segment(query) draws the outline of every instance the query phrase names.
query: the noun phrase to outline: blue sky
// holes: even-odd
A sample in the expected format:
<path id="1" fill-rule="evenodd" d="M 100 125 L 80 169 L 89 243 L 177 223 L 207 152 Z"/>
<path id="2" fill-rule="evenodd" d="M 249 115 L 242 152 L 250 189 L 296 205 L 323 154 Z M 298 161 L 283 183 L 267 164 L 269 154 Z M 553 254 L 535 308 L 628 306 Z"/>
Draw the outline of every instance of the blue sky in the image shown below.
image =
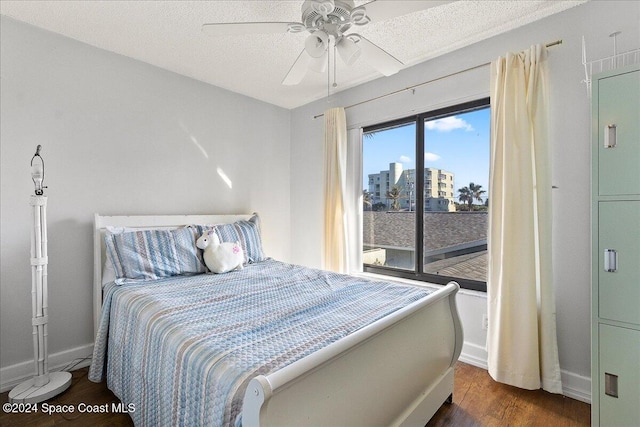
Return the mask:
<path id="1" fill-rule="evenodd" d="M 482 185 L 483 189 L 488 192 L 490 126 L 490 109 L 484 109 L 426 122 L 425 127 L 425 166 L 441 169 L 454 173 L 455 196 L 457 201 L 458 190 L 471 182 Z M 396 162 L 402 163 L 404 169 L 415 169 L 415 125 L 413 124 L 377 132 L 372 138 L 363 138 L 363 188 L 368 188 L 368 175 L 389 169 L 389 163 Z"/>

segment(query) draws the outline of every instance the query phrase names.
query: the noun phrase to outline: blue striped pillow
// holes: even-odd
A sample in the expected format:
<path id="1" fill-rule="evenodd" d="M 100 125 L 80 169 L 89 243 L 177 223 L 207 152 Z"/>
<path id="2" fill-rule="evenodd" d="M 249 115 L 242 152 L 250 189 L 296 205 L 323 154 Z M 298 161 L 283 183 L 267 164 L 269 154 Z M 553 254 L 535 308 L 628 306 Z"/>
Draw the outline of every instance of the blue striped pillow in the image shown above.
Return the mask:
<path id="1" fill-rule="evenodd" d="M 259 219 L 258 215 L 254 215 L 248 220 L 241 220 L 231 224 L 220 224 L 211 226 L 195 225 L 194 228 L 197 232 L 199 236 L 209 229 L 214 229 L 221 242 L 239 242 L 244 252 L 244 265 L 263 261 L 267 258 L 263 252 L 260 229 Z"/>
<path id="2" fill-rule="evenodd" d="M 205 273 L 207 270 L 200 257 L 195 244 L 197 238 L 195 229 L 190 228 L 182 228 L 173 230 L 145 230 L 104 235 L 108 255 L 114 267 L 116 274 L 116 283 L 121 284 L 130 281 L 136 281 L 155 280 L 160 278 L 181 275 Z"/>

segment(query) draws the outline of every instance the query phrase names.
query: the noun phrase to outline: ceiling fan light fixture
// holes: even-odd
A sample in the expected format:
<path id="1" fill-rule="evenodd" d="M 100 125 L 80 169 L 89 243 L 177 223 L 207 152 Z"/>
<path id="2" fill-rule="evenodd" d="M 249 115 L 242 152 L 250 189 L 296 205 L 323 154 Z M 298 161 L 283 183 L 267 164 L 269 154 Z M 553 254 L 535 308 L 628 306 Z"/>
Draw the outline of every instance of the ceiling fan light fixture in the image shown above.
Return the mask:
<path id="1" fill-rule="evenodd" d="M 309 56 L 313 58 L 318 58 L 322 56 L 326 51 L 328 47 L 329 41 L 329 37 L 327 33 L 323 31 L 317 31 L 308 36 L 305 42 L 305 49 Z"/>
<path id="2" fill-rule="evenodd" d="M 361 54 L 361 49 L 354 41 L 347 37 L 342 37 L 336 47 L 338 53 L 343 61 L 348 65 L 352 65 L 357 61 Z"/>
<path id="3" fill-rule="evenodd" d="M 322 73 L 326 72 L 328 64 L 328 55 L 323 55 L 317 58 L 310 58 L 308 65 L 309 69 L 310 69 L 315 72 Z"/>
<path id="4" fill-rule="evenodd" d="M 352 41 L 355 39 L 362 52 L 362 59 L 383 75 L 388 76 L 392 75 L 400 71 L 404 64 L 390 54 L 361 35 L 353 33 L 348 36 Z"/>

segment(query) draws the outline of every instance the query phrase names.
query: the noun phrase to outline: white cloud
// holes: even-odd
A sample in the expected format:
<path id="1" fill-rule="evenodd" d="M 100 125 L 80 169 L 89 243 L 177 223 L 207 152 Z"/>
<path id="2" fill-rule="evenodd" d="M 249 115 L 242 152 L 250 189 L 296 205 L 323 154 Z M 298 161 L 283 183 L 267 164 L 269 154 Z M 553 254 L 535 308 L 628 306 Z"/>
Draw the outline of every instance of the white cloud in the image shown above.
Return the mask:
<path id="1" fill-rule="evenodd" d="M 426 122 L 425 125 L 428 130 L 434 130 L 442 132 L 448 132 L 457 129 L 463 129 L 467 131 L 474 131 L 473 127 L 468 123 L 462 119 L 455 116 L 447 117 Z"/>
<path id="2" fill-rule="evenodd" d="M 434 162 L 440 159 L 442 157 L 434 153 L 426 152 L 425 153 L 425 162 Z"/>
<path id="3" fill-rule="evenodd" d="M 399 159 L 401 163 L 411 163 L 412 161 L 410 157 L 403 155 L 399 157 Z"/>

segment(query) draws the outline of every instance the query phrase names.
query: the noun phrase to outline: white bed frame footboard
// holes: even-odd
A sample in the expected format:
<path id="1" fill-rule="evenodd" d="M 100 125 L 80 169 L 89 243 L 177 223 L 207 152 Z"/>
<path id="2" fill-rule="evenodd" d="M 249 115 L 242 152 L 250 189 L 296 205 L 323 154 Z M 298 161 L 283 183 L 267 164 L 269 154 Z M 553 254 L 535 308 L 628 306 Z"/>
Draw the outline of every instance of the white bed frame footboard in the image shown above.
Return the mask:
<path id="1" fill-rule="evenodd" d="M 460 285 L 452 283 L 417 302 L 274 373 L 252 379 L 245 394 L 243 410 L 243 426 L 419 426 L 423 426 L 453 393 L 453 369 L 461 351 L 463 339 L 461 325 L 456 308 L 455 297 Z"/>
<path id="2" fill-rule="evenodd" d="M 455 300 L 459 285 L 453 281 L 424 298 L 284 368 L 266 376 L 257 376 L 248 384 L 243 403 L 243 426 L 401 426 L 424 426 L 440 407 L 453 394 L 453 369 L 462 349 L 463 335 Z M 102 280 L 105 251 L 103 235 L 107 226 L 138 228 L 172 228 L 193 224 L 220 224 L 250 218 L 252 214 L 230 215 L 113 216 L 102 216 L 95 214 L 94 226 L 94 320 L 97 331 L 102 309 Z"/>

